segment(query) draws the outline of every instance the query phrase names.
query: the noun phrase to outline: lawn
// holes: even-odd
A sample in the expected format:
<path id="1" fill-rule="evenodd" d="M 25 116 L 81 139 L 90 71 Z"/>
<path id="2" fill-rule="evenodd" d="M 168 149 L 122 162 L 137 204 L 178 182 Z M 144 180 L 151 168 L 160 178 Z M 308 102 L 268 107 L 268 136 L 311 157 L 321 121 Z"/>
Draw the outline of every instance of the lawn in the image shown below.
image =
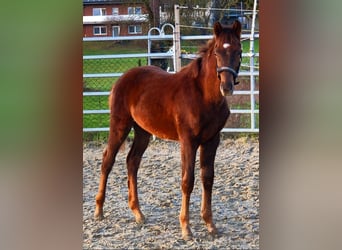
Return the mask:
<path id="1" fill-rule="evenodd" d="M 143 65 L 147 65 L 147 58 L 113 58 L 109 59 L 87 59 L 83 60 L 83 74 L 100 73 L 113 73 L 124 72 L 131 68 Z"/>
<path id="2" fill-rule="evenodd" d="M 83 55 L 96 55 L 117 54 L 122 54 L 143 53 L 147 53 L 147 42 L 145 41 L 125 41 L 121 42 L 115 41 L 84 41 L 83 44 Z"/>

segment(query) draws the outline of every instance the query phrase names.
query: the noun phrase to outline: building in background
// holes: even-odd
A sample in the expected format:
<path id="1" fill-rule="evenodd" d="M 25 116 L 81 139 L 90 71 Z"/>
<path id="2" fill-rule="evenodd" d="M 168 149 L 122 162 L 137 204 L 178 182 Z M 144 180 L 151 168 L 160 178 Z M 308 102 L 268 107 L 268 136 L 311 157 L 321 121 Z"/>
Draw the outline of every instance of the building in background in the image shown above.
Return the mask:
<path id="1" fill-rule="evenodd" d="M 148 13 L 151 12 L 151 8 L 145 4 L 142 0 L 129 1 L 125 0 L 83 0 L 83 37 L 99 37 L 128 36 L 140 35 L 147 34 L 150 25 L 149 23 L 150 19 Z"/>
<path id="2" fill-rule="evenodd" d="M 174 23 L 174 5 L 180 2 L 176 0 L 83 0 L 83 37 L 102 37 L 146 35 L 151 27 L 160 27 L 165 23 Z M 227 0 L 223 1 L 214 0 L 210 1 L 198 0 L 188 4 L 188 9 L 182 9 L 182 14 L 180 17 L 182 25 L 197 27 L 198 30 L 191 29 L 191 34 L 209 32 L 202 27 L 212 27 L 214 22 L 219 21 L 225 24 L 231 23 L 236 19 L 240 20 L 244 29 L 250 29 L 252 17 L 252 10 L 247 10 L 253 1 L 249 0 L 231 1 Z M 183 33 L 187 35 L 187 30 L 183 28 Z M 227 8 L 227 11 L 221 11 L 222 8 Z M 258 27 L 258 16 L 256 22 L 256 27 Z"/>

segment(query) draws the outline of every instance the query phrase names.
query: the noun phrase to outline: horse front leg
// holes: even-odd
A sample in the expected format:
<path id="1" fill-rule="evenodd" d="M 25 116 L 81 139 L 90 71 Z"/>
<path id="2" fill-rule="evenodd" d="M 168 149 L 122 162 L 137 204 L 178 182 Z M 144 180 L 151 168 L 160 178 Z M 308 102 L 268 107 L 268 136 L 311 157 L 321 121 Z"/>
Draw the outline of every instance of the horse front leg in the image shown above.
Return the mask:
<path id="1" fill-rule="evenodd" d="M 213 221 L 212 210 L 211 206 L 212 196 L 212 188 L 214 180 L 214 163 L 216 152 L 219 142 L 219 133 L 214 138 L 204 144 L 200 146 L 200 165 L 201 169 L 202 191 L 202 198 L 201 211 L 201 215 L 208 229 L 209 233 L 214 236 L 217 235 L 217 229 Z"/>
<path id="2" fill-rule="evenodd" d="M 194 184 L 194 171 L 196 152 L 198 146 L 194 145 L 190 143 L 186 143 L 182 142 L 181 145 L 182 170 L 182 178 L 181 182 L 182 194 L 182 201 L 180 214 L 179 218 L 182 231 L 182 237 L 184 240 L 188 240 L 192 239 L 192 234 L 189 223 L 189 208 L 190 196 L 192 192 Z"/>

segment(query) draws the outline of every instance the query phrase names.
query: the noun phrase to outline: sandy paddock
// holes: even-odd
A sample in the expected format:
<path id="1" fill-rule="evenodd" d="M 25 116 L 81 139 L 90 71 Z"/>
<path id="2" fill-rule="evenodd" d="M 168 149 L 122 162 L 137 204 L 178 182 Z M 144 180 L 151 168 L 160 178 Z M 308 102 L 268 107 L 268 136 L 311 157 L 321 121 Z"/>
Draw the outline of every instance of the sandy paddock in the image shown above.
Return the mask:
<path id="1" fill-rule="evenodd" d="M 218 149 L 215 164 L 215 176 L 212 205 L 215 222 L 220 233 L 218 237 L 212 238 L 208 235 L 207 230 L 200 216 L 201 186 L 199 175 L 198 154 L 196 163 L 195 184 L 190 203 L 190 223 L 194 237 L 191 241 L 186 242 L 181 239 L 181 232 L 178 218 L 181 200 L 180 180 L 181 174 L 179 144 L 175 142 L 158 140 L 151 141 L 149 146 L 144 155 L 138 175 L 138 189 L 141 208 L 147 220 L 144 225 L 136 225 L 133 215 L 128 207 L 127 174 L 125 162 L 130 145 L 129 141 L 125 149 L 118 153 L 115 164 L 109 178 L 104 212 L 105 220 L 96 222 L 93 217 L 103 149 L 106 145 L 96 145 L 92 143 L 84 144 L 83 155 L 83 249 L 90 249 L 185 249 L 259 249 L 259 144 L 257 139 L 244 137 L 236 139 L 222 139 Z"/>

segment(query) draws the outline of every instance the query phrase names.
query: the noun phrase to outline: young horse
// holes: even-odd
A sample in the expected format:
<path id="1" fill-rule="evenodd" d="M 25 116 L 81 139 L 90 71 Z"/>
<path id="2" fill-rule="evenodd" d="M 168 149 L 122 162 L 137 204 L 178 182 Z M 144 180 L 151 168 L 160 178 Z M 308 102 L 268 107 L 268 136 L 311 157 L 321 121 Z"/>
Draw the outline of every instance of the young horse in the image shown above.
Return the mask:
<path id="1" fill-rule="evenodd" d="M 103 207 L 108 176 L 115 161 L 116 154 L 133 126 L 135 132 L 133 144 L 127 157 L 129 204 L 137 223 L 143 223 L 145 219 L 140 209 L 137 190 L 137 173 L 142 156 L 147 147 L 152 134 L 164 139 L 178 140 L 181 146 L 182 176 L 181 184 L 182 196 L 181 210 L 179 217 L 183 239 L 191 239 L 192 235 L 189 224 L 189 202 L 194 183 L 194 172 L 196 152 L 200 147 L 200 163 L 202 186 L 203 191 L 202 195 L 201 214 L 210 234 L 214 235 L 218 233 L 213 221 L 211 205 L 211 199 L 214 174 L 214 163 L 216 151 L 219 143 L 219 134 L 225 123 L 230 113 L 225 96 L 232 94 L 240 66 L 241 54 L 240 36 L 241 32 L 241 25 L 237 20 L 230 26 L 223 26 L 219 23 L 214 24 L 214 38 L 201 51 L 201 56 L 175 74 L 170 74 L 154 66 L 146 66 L 134 68 L 125 73 L 117 82 L 111 92 L 109 100 L 110 110 L 110 129 L 107 147 L 103 154 L 99 187 L 96 202 L 95 218 L 103 219 Z"/>

